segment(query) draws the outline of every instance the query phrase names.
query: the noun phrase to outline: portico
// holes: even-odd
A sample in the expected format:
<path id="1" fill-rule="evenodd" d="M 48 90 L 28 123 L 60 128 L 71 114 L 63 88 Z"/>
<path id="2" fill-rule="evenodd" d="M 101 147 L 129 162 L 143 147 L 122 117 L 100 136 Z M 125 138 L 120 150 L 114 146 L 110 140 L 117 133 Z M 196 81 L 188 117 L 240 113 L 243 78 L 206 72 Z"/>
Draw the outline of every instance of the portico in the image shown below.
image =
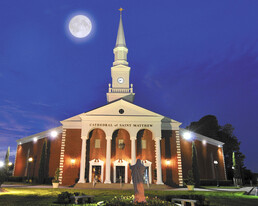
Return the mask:
<path id="1" fill-rule="evenodd" d="M 80 171 L 80 176 L 79 183 L 85 183 L 85 169 L 87 164 L 86 159 L 87 148 L 94 150 L 89 152 L 94 152 L 95 148 L 86 146 L 87 141 L 90 137 L 90 132 L 96 129 L 102 130 L 105 135 L 106 151 L 105 159 L 99 159 L 104 162 L 105 168 L 101 170 L 102 174 L 105 170 L 105 179 L 104 183 L 108 184 L 115 181 L 116 171 L 116 166 L 121 165 L 125 166 L 125 183 L 130 181 L 128 178 L 129 169 L 129 164 L 135 164 L 136 160 L 136 147 L 137 136 L 140 130 L 148 130 L 151 135 L 151 140 L 146 140 L 148 141 L 152 141 L 155 146 L 155 154 L 153 150 L 153 157 L 155 157 L 155 168 L 157 175 L 156 184 L 162 184 L 161 159 L 160 143 L 161 137 L 161 120 L 165 117 L 144 109 L 126 101 L 121 99 L 113 103 L 89 112 L 80 115 L 81 123 L 81 135 L 82 141 Z M 114 138 L 118 138 L 116 146 L 113 145 L 113 150 L 116 149 L 116 156 L 112 155 L 111 149 Z M 124 130 L 123 134 L 115 136 L 114 132 Z M 148 149 L 145 144 L 147 144 L 145 139 L 143 147 L 145 148 L 137 148 L 143 150 Z M 121 108 L 125 111 L 122 115 L 118 112 Z M 146 159 L 144 163 L 151 162 L 152 159 Z M 150 166 L 148 174 L 152 174 Z M 111 182 L 111 173 L 113 177 Z M 152 182 L 151 176 L 149 182 Z M 94 160 L 89 159 L 89 162 Z M 64 121 L 63 124 L 67 124 Z M 113 165 L 113 168 L 110 166 Z"/>

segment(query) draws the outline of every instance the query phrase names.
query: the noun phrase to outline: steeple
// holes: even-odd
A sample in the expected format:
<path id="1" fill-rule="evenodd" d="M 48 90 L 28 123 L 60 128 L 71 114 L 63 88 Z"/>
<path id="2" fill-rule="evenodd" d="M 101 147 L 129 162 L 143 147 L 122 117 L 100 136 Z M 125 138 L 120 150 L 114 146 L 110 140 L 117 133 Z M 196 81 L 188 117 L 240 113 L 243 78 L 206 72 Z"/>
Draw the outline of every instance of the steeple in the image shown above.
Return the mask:
<path id="1" fill-rule="evenodd" d="M 130 84 L 130 69 L 131 69 L 128 65 L 127 58 L 128 48 L 127 50 L 125 39 L 122 21 L 122 13 L 123 9 L 121 8 L 119 9 L 120 13 L 120 17 L 118 30 L 117 35 L 115 48 L 113 49 L 114 57 L 113 67 L 111 67 L 111 70 L 112 84 L 109 84 L 109 86 L 107 96 L 107 102 L 111 102 L 119 99 L 123 99 L 132 102 L 134 101 L 134 97 L 135 93 L 133 93 L 133 84 Z"/>
<path id="2" fill-rule="evenodd" d="M 113 50 L 114 55 L 114 59 L 113 66 L 120 65 L 128 65 L 127 58 L 128 48 L 127 50 L 126 43 L 124 33 L 123 25 L 122 20 L 122 13 L 123 9 L 121 8 L 119 9 L 120 13 L 119 27 L 118 29 L 116 43 L 115 48 Z"/>
<path id="3" fill-rule="evenodd" d="M 118 46 L 122 47 L 126 47 L 126 45 L 124 33 L 122 19 L 122 11 L 120 14 L 120 18 L 118 31 L 117 33 L 116 46 L 114 47 L 120 47 Z"/>

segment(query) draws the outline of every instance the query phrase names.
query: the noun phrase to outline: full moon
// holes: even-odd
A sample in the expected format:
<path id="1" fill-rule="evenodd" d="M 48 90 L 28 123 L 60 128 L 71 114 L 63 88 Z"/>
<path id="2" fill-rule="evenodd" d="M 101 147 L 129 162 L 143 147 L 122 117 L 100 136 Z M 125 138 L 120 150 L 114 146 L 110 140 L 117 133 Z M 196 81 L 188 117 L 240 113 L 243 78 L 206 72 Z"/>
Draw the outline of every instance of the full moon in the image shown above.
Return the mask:
<path id="1" fill-rule="evenodd" d="M 78 38 L 83 38 L 89 35 L 90 31 L 91 33 L 92 26 L 91 22 L 89 18 L 83 15 L 77 15 L 72 18 L 69 23 L 69 30 L 73 36 L 77 37 Z"/>

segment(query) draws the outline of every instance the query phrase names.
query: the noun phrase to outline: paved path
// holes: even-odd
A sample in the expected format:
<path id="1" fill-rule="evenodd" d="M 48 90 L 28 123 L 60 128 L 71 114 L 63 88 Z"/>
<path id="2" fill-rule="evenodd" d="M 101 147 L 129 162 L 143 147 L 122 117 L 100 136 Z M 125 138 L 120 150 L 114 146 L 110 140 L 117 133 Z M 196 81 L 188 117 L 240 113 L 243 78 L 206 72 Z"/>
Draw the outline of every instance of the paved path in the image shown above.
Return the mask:
<path id="1" fill-rule="evenodd" d="M 213 187 L 215 188 L 195 188 L 194 191 L 219 191 L 242 192 L 248 192 L 254 187 L 244 187 L 237 189 L 229 189 L 219 188 Z M 52 186 L 50 185 L 13 185 L 3 184 L 2 187 L 5 188 L 52 188 Z M 182 191 L 189 190 L 186 188 L 174 188 L 170 189 L 162 189 L 165 191 Z M 59 188 L 70 189 L 74 189 L 76 188 L 64 186 L 59 186 Z M 255 190 L 254 188 L 250 194 L 250 195 L 254 195 L 255 194 Z M 88 189 L 92 189 L 94 188 L 90 188 Z M 95 188 L 93 189 L 97 189 L 99 188 Z"/>
<path id="2" fill-rule="evenodd" d="M 257 187 L 254 187 L 252 191 L 251 191 L 249 195 L 255 195 L 256 194 L 256 188 L 257 188 L 257 190 L 258 190 L 258 188 L 258 187 Z M 257 191 L 257 194 L 258 192 L 258 191 Z"/>
<path id="3" fill-rule="evenodd" d="M 236 192 L 248 192 L 253 188 L 251 187 L 244 187 L 237 189 L 235 189 L 231 188 L 233 189 L 228 188 L 230 189 L 218 188 L 220 187 L 216 188 L 215 187 L 213 188 L 194 188 L 194 191 L 221 191 Z M 177 191 L 181 191 L 188 190 L 187 188 L 172 188 L 174 189 L 169 189 L 164 191 L 173 191 L 173 190 Z"/>

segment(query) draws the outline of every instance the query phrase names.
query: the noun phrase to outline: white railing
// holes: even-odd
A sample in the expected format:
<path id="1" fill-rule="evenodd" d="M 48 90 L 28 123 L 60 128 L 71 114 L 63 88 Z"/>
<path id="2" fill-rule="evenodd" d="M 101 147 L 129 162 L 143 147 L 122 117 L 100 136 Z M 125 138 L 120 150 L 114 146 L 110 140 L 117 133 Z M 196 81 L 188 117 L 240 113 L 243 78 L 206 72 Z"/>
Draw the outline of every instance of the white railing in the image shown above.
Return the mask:
<path id="1" fill-rule="evenodd" d="M 131 88 L 111 88 L 111 84 L 109 84 L 109 93 L 133 93 L 133 84 L 131 84 Z"/>

